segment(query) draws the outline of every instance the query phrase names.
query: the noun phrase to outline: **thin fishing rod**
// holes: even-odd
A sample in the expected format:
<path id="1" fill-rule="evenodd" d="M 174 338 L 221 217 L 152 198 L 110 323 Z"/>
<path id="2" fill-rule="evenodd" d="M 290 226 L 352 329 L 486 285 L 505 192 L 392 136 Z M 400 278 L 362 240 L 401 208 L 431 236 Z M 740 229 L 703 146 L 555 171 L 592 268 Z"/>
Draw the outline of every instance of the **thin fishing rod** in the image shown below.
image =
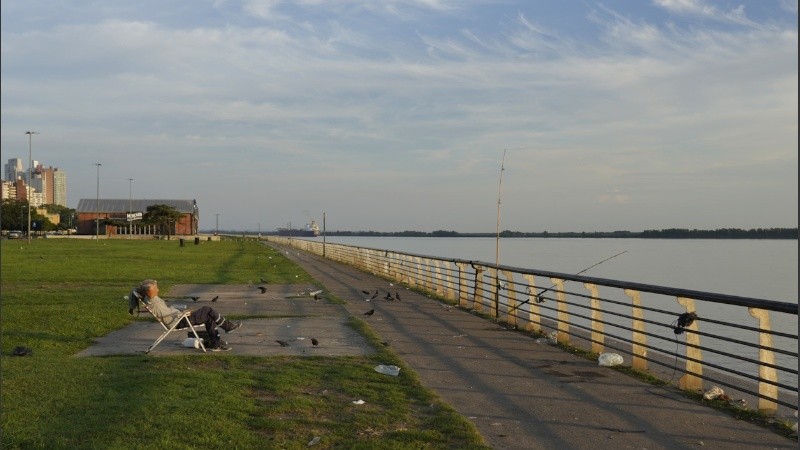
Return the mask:
<path id="1" fill-rule="evenodd" d="M 574 274 L 575 275 L 579 275 L 603 263 L 623 254 L 627 252 L 627 250 L 625 250 L 590 266 Z M 548 288 L 542 290 L 534 296 L 539 298 L 542 294 L 551 290 L 557 285 L 553 284 Z"/>
<path id="2" fill-rule="evenodd" d="M 495 276 L 495 282 L 496 286 L 499 286 L 499 249 L 500 227 L 500 210 L 502 190 L 502 181 L 504 169 L 504 162 L 507 150 L 505 148 L 501 162 L 498 192 L 497 211 L 496 240 Z M 497 316 L 498 312 L 499 289 L 495 289 L 495 316 Z"/>
<path id="3" fill-rule="evenodd" d="M 586 272 L 591 269 L 602 264 L 623 254 L 627 252 L 627 250 L 625 250 L 602 260 L 574 274 L 575 275 L 579 275 Z M 546 292 L 553 290 L 552 289 L 557 286 L 554 284 L 549 287 L 544 289 L 531 297 L 537 299 L 535 303 L 541 303 L 545 300 L 541 300 L 540 296 Z M 530 303 L 530 298 L 509 310 L 508 314 L 510 314 L 522 306 L 526 304 Z"/>

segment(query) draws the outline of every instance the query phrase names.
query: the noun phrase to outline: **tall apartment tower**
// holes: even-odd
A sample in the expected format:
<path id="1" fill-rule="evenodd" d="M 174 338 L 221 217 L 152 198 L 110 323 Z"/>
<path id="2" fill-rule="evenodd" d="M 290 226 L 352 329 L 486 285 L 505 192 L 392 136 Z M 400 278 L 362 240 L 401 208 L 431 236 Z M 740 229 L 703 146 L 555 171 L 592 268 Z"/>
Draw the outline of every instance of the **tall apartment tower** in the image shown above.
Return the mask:
<path id="1" fill-rule="evenodd" d="M 46 168 L 41 165 L 35 167 L 31 185 L 34 189 L 42 194 L 42 202 L 45 204 L 57 204 L 62 206 L 66 206 L 66 173 L 57 168 L 49 167 Z"/>
<path id="2" fill-rule="evenodd" d="M 3 176 L 5 181 L 14 182 L 16 181 L 18 177 L 23 176 L 24 172 L 23 160 L 19 158 L 11 158 L 5 166 L 5 170 Z"/>
<path id="3" fill-rule="evenodd" d="M 67 207 L 67 174 L 62 170 L 55 168 L 53 172 L 53 204 Z"/>

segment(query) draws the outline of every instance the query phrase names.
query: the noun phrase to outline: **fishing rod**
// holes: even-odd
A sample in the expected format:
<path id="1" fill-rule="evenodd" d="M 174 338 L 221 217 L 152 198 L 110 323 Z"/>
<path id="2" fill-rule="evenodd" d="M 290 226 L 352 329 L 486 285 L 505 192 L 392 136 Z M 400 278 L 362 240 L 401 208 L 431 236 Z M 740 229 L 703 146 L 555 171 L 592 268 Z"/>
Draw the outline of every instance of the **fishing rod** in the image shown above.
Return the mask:
<path id="1" fill-rule="evenodd" d="M 505 148 L 501 162 L 498 192 L 497 211 L 496 241 L 495 268 L 495 283 L 499 283 L 499 253 L 500 231 L 500 213 L 502 189 L 502 183 L 504 168 L 504 163 L 506 154 L 506 150 Z M 494 301 L 495 307 L 495 317 L 498 313 L 499 290 L 495 289 L 495 297 Z"/>
<path id="2" fill-rule="evenodd" d="M 536 294 L 531 297 L 508 311 L 509 315 L 517 309 L 526 304 L 530 303 L 530 298 L 535 298 L 537 303 L 543 303 L 544 301 L 540 296 L 545 293 L 552 290 L 557 285 L 553 283 L 550 287 L 543 289 Z M 576 273 L 573 275 L 578 275 L 582 274 L 595 267 L 600 265 L 625 253 L 627 253 L 627 249 L 612 256 L 606 258 Z"/>

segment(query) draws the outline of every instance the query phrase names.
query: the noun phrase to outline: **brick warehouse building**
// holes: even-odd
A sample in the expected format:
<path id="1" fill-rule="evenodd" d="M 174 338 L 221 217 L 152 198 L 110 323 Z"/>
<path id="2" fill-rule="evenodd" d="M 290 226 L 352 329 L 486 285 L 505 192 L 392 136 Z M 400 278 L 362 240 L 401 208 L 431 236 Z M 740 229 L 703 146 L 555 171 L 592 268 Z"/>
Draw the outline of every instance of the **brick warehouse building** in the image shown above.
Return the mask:
<path id="1" fill-rule="evenodd" d="M 196 200 L 126 199 L 80 199 L 76 209 L 77 219 L 77 234 L 91 235 L 96 234 L 95 227 L 99 217 L 99 234 L 106 235 L 128 234 L 130 230 L 132 235 L 153 235 L 160 234 L 160 230 L 153 226 L 142 225 L 140 220 L 133 221 L 132 226 L 128 227 L 127 216 L 128 212 L 145 214 L 148 206 L 161 204 L 168 205 L 181 213 L 180 219 L 171 225 L 170 235 L 194 235 L 198 233 L 199 213 Z M 107 224 L 107 218 L 116 222 L 125 222 L 124 226 Z"/>

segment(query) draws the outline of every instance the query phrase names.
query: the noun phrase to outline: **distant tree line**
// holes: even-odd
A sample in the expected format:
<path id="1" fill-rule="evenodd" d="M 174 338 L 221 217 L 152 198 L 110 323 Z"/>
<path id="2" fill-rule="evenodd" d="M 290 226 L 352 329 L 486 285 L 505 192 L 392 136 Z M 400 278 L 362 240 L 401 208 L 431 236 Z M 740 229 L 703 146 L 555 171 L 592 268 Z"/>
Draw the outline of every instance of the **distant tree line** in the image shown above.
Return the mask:
<path id="1" fill-rule="evenodd" d="M 547 238 L 643 238 L 666 239 L 798 239 L 798 228 L 766 228 L 748 229 L 726 228 L 707 230 L 672 228 L 660 230 L 646 230 L 641 232 L 623 231 L 601 232 L 522 232 L 505 230 L 500 233 L 501 238 L 524 238 L 528 237 Z M 469 233 L 441 230 L 431 232 L 413 231 L 387 232 L 371 231 L 327 231 L 326 236 L 365 236 L 388 237 L 495 237 L 496 233 Z"/>

